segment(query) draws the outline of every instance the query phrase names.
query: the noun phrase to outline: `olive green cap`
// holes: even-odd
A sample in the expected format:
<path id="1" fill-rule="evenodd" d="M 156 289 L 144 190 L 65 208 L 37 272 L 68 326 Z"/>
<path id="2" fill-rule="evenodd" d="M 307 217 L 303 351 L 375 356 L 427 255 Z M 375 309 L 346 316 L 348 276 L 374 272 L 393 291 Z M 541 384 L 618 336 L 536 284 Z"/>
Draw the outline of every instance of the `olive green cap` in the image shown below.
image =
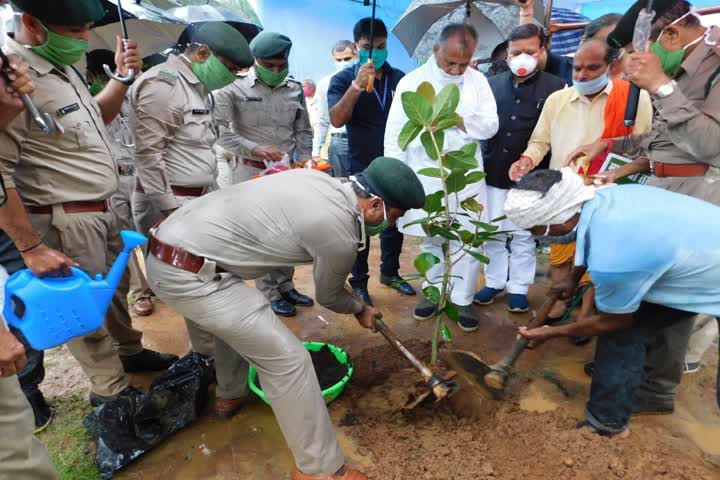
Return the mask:
<path id="1" fill-rule="evenodd" d="M 254 38 L 250 44 L 251 51 L 255 58 L 271 59 L 276 58 L 288 58 L 292 46 L 292 42 L 289 37 L 278 33 L 263 31 Z"/>
<path id="2" fill-rule="evenodd" d="M 383 199 L 387 207 L 405 210 L 422 208 L 425 203 L 425 192 L 422 184 L 413 170 L 400 160 L 389 157 L 378 157 L 361 173 L 357 175 L 358 181 L 367 187 L 370 193 Z"/>
<path id="3" fill-rule="evenodd" d="M 608 45 L 614 48 L 622 48 L 632 42 L 636 22 L 641 10 L 647 7 L 648 0 L 638 0 L 632 5 L 619 21 L 615 29 L 608 35 L 607 39 Z M 654 22 L 661 17 L 676 4 L 679 0 L 655 0 L 653 3 L 653 9 L 655 13 Z"/>
<path id="4" fill-rule="evenodd" d="M 105 16 L 106 11 L 99 0 L 11 0 L 12 5 L 23 12 L 37 18 L 44 24 L 68 26 L 78 26 L 98 21 Z"/>
<path id="5" fill-rule="evenodd" d="M 254 60 L 247 41 L 240 32 L 228 24 L 223 22 L 207 22 L 199 27 L 192 37 L 193 42 L 201 43 L 207 45 L 213 53 L 218 54 L 230 61 L 238 67 L 245 68 L 253 65 Z"/>

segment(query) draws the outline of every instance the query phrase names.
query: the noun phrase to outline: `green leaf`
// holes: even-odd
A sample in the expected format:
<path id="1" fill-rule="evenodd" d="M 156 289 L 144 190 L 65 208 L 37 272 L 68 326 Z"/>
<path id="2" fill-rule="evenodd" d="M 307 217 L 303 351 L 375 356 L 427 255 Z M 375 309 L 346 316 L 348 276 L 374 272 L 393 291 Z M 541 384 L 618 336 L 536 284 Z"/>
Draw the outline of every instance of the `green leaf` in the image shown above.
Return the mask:
<path id="1" fill-rule="evenodd" d="M 457 151 L 452 151 L 445 154 L 443 164 L 449 168 L 454 170 L 457 169 L 461 169 L 466 171 L 470 170 L 477 169 L 479 165 L 477 159 L 473 156 L 468 156 L 461 150 L 455 150 Z"/>
<path id="2" fill-rule="evenodd" d="M 416 124 L 425 126 L 429 126 L 431 122 L 433 113 L 432 104 L 420 94 L 415 92 L 405 92 L 401 94 L 401 99 L 404 111 L 410 121 Z"/>
<path id="3" fill-rule="evenodd" d="M 407 227 L 416 225 L 425 224 L 429 223 L 432 219 L 429 217 L 425 217 L 417 220 L 411 221 L 413 222 L 404 223 L 403 226 L 404 228 Z"/>
<path id="4" fill-rule="evenodd" d="M 446 239 L 451 240 L 459 240 L 458 236 L 449 230 L 445 228 L 434 225 L 430 225 L 430 236 L 440 236 Z"/>
<path id="5" fill-rule="evenodd" d="M 417 271 L 424 274 L 431 268 L 435 265 L 440 264 L 440 259 L 432 254 L 426 252 L 418 255 L 414 261 L 414 265 Z"/>
<path id="6" fill-rule="evenodd" d="M 403 273 L 402 278 L 407 281 L 414 280 L 418 280 L 425 279 L 425 276 L 422 274 L 413 274 Z"/>
<path id="7" fill-rule="evenodd" d="M 457 322 L 459 319 L 459 312 L 457 306 L 451 302 L 450 303 L 449 300 L 444 309 L 447 316 L 452 320 Z"/>
<path id="8" fill-rule="evenodd" d="M 483 255 L 470 250 L 465 250 L 465 252 L 473 257 L 480 262 L 485 264 L 489 264 L 490 262 L 489 258 Z"/>
<path id="9" fill-rule="evenodd" d="M 437 151 L 433 142 L 431 136 L 434 136 L 438 149 L 442 152 L 444 144 L 444 133 L 440 131 L 433 133 L 429 131 L 424 131 L 420 138 L 423 145 L 427 154 L 431 159 L 436 160 L 438 159 Z"/>
<path id="10" fill-rule="evenodd" d="M 473 142 L 474 143 L 465 144 L 460 150 L 469 158 L 476 158 L 477 152 L 478 144 Z"/>
<path id="11" fill-rule="evenodd" d="M 457 126 L 460 120 L 460 117 L 456 115 L 453 115 L 446 118 L 441 119 L 432 125 L 432 129 L 435 131 L 440 131 L 455 127 Z"/>
<path id="12" fill-rule="evenodd" d="M 417 175 L 422 175 L 435 178 L 440 178 L 441 176 L 441 169 L 439 168 L 424 168 L 417 171 Z"/>
<path id="13" fill-rule="evenodd" d="M 458 86 L 454 84 L 450 84 L 443 88 L 437 96 L 434 105 L 432 115 L 432 120 L 440 120 L 448 117 L 455 113 L 460 100 L 460 91 Z"/>
<path id="14" fill-rule="evenodd" d="M 476 183 L 482 180 L 487 176 L 485 172 L 475 171 L 477 172 L 472 172 L 467 175 L 466 179 L 465 179 L 467 184 L 471 184 Z"/>
<path id="15" fill-rule="evenodd" d="M 424 82 L 419 85 L 417 89 L 417 93 L 427 100 L 431 105 L 435 103 L 436 95 L 435 90 L 431 83 L 427 82 Z"/>
<path id="16" fill-rule="evenodd" d="M 407 149 L 408 145 L 421 133 L 423 129 L 422 125 L 419 125 L 411 121 L 408 121 L 403 128 L 400 133 L 398 139 L 398 143 L 400 147 L 403 151 Z"/>
<path id="17" fill-rule="evenodd" d="M 437 306 L 440 301 L 440 291 L 438 287 L 432 286 L 427 287 L 423 288 L 423 293 L 426 298 Z"/>
<path id="18" fill-rule="evenodd" d="M 496 232 L 499 230 L 499 226 L 493 225 L 486 223 L 474 220 L 470 220 L 470 223 L 482 229 L 486 232 Z"/>
<path id="19" fill-rule="evenodd" d="M 461 207 L 466 210 L 471 212 L 478 213 L 482 212 L 484 208 L 482 204 L 480 204 L 474 197 L 470 197 L 465 199 L 461 203 Z"/>
<path id="20" fill-rule="evenodd" d="M 508 216 L 505 215 L 501 216 L 491 220 L 491 223 L 496 223 L 507 219 L 507 217 Z"/>
<path id="21" fill-rule="evenodd" d="M 452 333 L 450 329 L 444 321 L 441 327 L 440 334 L 444 341 L 448 343 L 452 343 Z"/>
<path id="22" fill-rule="evenodd" d="M 463 242 L 463 244 L 468 244 L 472 242 L 474 238 L 474 235 L 470 232 L 466 230 L 462 230 L 458 232 Z"/>
<path id="23" fill-rule="evenodd" d="M 426 212 L 431 213 L 439 212 L 442 208 L 442 200 L 444 197 L 443 191 L 439 191 L 432 194 L 426 196 L 425 204 L 423 208 Z"/>
<path id="24" fill-rule="evenodd" d="M 464 171 L 460 170 L 454 170 L 448 177 L 446 180 L 447 189 L 449 193 L 459 192 L 466 187 L 467 183 Z"/>

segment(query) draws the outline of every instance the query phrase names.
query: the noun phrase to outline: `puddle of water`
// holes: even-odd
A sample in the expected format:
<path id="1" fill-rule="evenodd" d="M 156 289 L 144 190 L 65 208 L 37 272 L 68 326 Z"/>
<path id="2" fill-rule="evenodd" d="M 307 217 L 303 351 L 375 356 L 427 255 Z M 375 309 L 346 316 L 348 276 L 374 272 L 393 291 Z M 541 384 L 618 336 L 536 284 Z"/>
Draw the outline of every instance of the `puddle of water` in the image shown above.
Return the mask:
<path id="1" fill-rule="evenodd" d="M 541 413 L 552 411 L 557 409 L 559 405 L 547 397 L 543 391 L 534 382 L 527 390 L 520 402 L 520 408 L 525 411 Z"/>
<path id="2" fill-rule="evenodd" d="M 713 455 L 720 455 L 720 425 L 708 425 L 697 423 L 690 423 L 686 425 L 690 437 L 697 446 L 706 453 Z"/>

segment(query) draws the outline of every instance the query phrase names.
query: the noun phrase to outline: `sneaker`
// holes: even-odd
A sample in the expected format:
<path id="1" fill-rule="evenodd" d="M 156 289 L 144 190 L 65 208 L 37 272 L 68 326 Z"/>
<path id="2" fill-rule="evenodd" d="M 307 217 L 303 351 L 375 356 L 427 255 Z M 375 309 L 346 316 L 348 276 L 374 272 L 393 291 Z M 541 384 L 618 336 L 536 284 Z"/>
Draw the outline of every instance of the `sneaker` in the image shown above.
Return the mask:
<path id="1" fill-rule="evenodd" d="M 423 321 L 432 318 L 436 311 L 436 305 L 426 298 L 423 298 L 416 307 L 414 311 L 414 317 L 416 320 Z"/>
<path id="2" fill-rule="evenodd" d="M 492 303 L 499 296 L 503 293 L 503 290 L 486 287 L 480 291 L 476 293 L 473 300 L 475 304 L 482 305 L 488 305 Z"/>
<path id="3" fill-rule="evenodd" d="M 459 316 L 458 324 L 460 329 L 467 333 L 475 331 L 479 328 L 479 320 L 473 311 L 471 304 L 467 306 L 458 306 Z"/>
<path id="4" fill-rule="evenodd" d="M 415 289 L 407 282 L 403 278 L 398 275 L 389 276 L 382 274 L 380 276 L 380 283 L 394 289 L 400 293 L 409 296 L 416 295 Z"/>
<path id="5" fill-rule="evenodd" d="M 529 303 L 526 295 L 522 294 L 514 294 L 510 293 L 508 297 L 508 304 L 507 309 L 512 313 L 523 313 L 528 312 L 529 308 Z M 479 294 L 479 292 L 476 296 L 476 300 Z"/>
<path id="6" fill-rule="evenodd" d="M 698 372 L 702 367 L 701 363 L 699 362 L 685 362 L 683 366 L 683 373 L 686 374 L 690 374 Z"/>
<path id="7" fill-rule="evenodd" d="M 373 303 L 368 291 L 367 287 L 353 287 L 353 292 L 361 301 L 367 305 L 372 307 Z"/>
<path id="8" fill-rule="evenodd" d="M 40 433 L 48 427 L 52 420 L 54 413 L 54 409 L 46 401 L 41 391 L 37 390 L 26 397 L 31 406 L 34 416 L 34 421 L 35 425 L 34 434 Z"/>

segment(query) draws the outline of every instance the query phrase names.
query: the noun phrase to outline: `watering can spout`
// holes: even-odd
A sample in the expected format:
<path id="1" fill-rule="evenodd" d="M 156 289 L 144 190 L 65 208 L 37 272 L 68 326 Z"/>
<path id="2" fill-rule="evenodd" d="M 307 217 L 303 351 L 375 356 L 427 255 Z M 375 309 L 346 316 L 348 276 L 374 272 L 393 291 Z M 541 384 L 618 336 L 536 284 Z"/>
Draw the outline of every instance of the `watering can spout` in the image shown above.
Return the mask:
<path id="1" fill-rule="evenodd" d="M 111 268 L 108 272 L 104 280 L 99 274 L 96 278 L 96 281 L 91 283 L 91 288 L 94 290 L 97 306 L 104 311 L 107 309 L 118 286 L 121 280 L 134 249 L 138 246 L 145 244 L 147 241 L 146 237 L 137 232 L 124 230 L 120 234 L 125 246 L 115 260 Z"/>

